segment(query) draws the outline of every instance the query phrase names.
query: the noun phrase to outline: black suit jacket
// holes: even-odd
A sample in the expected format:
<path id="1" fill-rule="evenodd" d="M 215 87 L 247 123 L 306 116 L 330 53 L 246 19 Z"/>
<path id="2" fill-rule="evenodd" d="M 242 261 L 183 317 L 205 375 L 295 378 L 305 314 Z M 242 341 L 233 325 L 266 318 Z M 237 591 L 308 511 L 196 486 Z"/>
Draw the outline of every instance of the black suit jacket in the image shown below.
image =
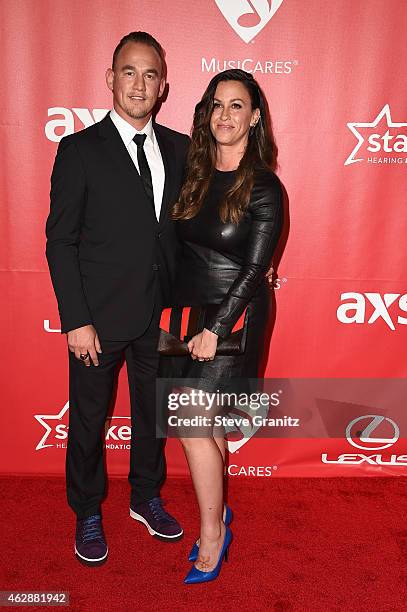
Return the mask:
<path id="1" fill-rule="evenodd" d="M 140 177 L 114 124 L 108 114 L 101 122 L 62 139 L 58 148 L 51 179 L 51 205 L 46 227 L 47 241 L 46 254 L 60 313 L 62 333 L 92 323 L 101 338 L 111 340 L 126 340 L 140 336 L 149 324 L 157 299 L 160 306 L 170 302 L 170 292 L 174 277 L 177 241 L 169 211 L 178 197 L 182 181 L 189 137 L 154 123 L 154 129 L 165 167 L 165 183 L 160 218 L 158 222 L 152 204 L 146 197 Z"/>

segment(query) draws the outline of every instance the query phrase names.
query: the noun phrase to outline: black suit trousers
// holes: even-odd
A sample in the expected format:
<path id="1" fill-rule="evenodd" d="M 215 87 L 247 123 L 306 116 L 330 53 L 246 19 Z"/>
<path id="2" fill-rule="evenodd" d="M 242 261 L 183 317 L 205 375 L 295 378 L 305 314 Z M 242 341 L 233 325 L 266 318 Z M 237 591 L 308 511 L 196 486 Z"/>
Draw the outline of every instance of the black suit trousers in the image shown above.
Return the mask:
<path id="1" fill-rule="evenodd" d="M 131 502 L 136 504 L 158 496 L 165 477 L 165 461 L 163 449 L 164 439 L 156 439 L 156 394 L 155 387 L 159 357 L 157 351 L 160 310 L 156 307 L 149 325 L 145 332 L 136 339 L 124 341 L 101 340 L 102 352 L 99 356 L 99 366 L 86 366 L 69 351 L 70 408 L 69 413 L 69 431 L 66 462 L 67 497 L 69 504 L 80 519 L 100 513 L 100 505 L 105 495 L 106 479 L 104 456 L 104 437 L 105 423 L 111 403 L 119 366 L 125 354 L 130 392 L 132 429 L 129 479 L 131 486 Z"/>

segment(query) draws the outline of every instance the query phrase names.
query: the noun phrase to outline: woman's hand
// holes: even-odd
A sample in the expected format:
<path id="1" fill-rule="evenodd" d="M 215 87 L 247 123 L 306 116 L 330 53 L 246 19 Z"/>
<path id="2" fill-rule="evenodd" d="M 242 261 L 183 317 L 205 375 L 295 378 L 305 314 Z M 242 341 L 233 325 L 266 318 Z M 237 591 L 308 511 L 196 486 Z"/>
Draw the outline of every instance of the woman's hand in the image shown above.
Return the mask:
<path id="1" fill-rule="evenodd" d="M 202 361 L 209 361 L 214 359 L 216 351 L 218 339 L 218 335 L 205 328 L 202 332 L 194 336 L 188 343 L 188 347 L 192 359 Z"/>
<path id="2" fill-rule="evenodd" d="M 272 265 L 271 265 L 268 270 L 265 276 L 268 282 L 270 290 L 271 289 L 273 285 L 273 278 L 274 270 Z"/>

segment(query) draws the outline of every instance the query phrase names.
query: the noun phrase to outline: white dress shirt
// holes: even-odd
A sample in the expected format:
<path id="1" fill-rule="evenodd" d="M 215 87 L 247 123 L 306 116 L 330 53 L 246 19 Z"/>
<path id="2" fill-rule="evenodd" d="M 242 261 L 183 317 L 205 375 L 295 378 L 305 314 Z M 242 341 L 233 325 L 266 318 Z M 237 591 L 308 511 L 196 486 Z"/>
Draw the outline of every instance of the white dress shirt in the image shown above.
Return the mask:
<path id="1" fill-rule="evenodd" d="M 110 117 L 118 131 L 138 172 L 139 172 L 137 154 L 137 146 L 133 139 L 136 134 L 142 133 L 147 135 L 144 145 L 144 149 L 148 164 L 150 168 L 152 178 L 155 210 L 157 220 L 159 219 L 165 180 L 165 170 L 161 154 L 156 137 L 154 132 L 151 118 L 141 131 L 136 130 L 132 125 L 125 120 L 113 109 L 110 112 Z"/>

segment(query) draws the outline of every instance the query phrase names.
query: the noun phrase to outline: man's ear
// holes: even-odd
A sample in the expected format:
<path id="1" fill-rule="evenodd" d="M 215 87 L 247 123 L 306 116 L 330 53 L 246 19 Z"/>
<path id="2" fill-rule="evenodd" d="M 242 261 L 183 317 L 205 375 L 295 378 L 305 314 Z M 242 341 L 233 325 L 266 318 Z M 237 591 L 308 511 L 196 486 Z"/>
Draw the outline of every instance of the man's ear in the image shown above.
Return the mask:
<path id="1" fill-rule="evenodd" d="M 105 75 L 107 87 L 112 91 L 113 91 L 113 85 L 114 75 L 114 71 L 110 68 L 108 68 Z"/>
<path id="2" fill-rule="evenodd" d="M 166 85 L 166 79 L 164 78 L 162 78 L 160 82 L 160 85 L 158 94 L 158 98 L 161 98 L 162 94 L 163 95 Z"/>

